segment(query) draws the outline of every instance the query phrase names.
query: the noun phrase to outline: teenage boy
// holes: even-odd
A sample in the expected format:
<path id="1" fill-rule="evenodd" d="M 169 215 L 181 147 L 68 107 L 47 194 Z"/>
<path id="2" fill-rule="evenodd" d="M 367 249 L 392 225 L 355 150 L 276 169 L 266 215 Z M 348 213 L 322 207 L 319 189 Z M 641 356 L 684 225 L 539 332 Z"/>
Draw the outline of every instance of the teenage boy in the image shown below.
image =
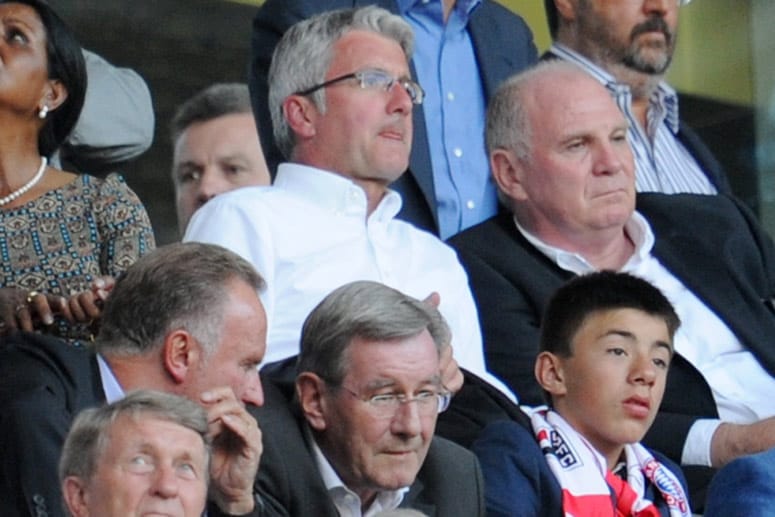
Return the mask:
<path id="1" fill-rule="evenodd" d="M 652 424 L 664 392 L 667 372 L 673 353 L 673 336 L 680 322 L 672 306 L 659 290 L 647 282 L 628 274 L 603 271 L 575 278 L 557 291 L 548 306 L 543 320 L 539 354 L 535 364 L 535 373 L 550 406 L 530 409 L 530 425 L 523 426 L 513 421 L 496 422 L 486 429 L 473 447 L 484 469 L 488 516 L 520 515 L 635 516 L 691 516 L 680 469 L 661 455 L 651 452 L 638 443 Z"/>

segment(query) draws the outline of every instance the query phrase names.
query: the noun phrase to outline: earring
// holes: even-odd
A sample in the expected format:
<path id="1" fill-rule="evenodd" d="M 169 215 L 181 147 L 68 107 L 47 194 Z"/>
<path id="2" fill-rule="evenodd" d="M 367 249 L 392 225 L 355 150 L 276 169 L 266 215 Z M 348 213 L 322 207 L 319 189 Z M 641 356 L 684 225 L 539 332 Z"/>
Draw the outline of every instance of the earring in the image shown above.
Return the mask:
<path id="1" fill-rule="evenodd" d="M 41 119 L 45 119 L 49 110 L 48 106 L 47 105 L 43 105 L 42 109 L 41 107 L 38 113 L 38 117 Z"/>

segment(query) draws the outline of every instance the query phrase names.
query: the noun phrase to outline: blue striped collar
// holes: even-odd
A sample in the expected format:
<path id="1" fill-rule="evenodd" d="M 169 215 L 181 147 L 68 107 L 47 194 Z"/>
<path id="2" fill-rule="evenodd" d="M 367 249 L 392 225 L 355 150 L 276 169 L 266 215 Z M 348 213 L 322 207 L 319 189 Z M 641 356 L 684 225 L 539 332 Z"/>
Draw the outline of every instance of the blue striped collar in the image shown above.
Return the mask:
<path id="1" fill-rule="evenodd" d="M 554 42 L 550 48 L 549 52 L 582 68 L 608 89 L 619 100 L 626 97 L 627 105 L 631 104 L 631 94 L 629 85 L 617 81 L 615 77 L 604 69 L 577 52 L 559 43 Z M 671 131 L 675 134 L 679 131 L 679 120 L 678 97 L 676 91 L 664 81 L 660 81 L 657 89 L 649 100 L 649 113 L 653 110 L 664 113 L 665 122 Z"/>

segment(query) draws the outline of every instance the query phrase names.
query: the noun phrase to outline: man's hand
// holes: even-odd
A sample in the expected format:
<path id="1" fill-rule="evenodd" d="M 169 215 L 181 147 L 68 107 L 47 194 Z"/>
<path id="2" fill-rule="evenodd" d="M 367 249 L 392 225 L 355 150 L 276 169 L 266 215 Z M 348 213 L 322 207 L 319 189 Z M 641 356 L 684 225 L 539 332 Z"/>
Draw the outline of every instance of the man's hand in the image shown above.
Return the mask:
<path id="1" fill-rule="evenodd" d="M 713 436 L 711 446 L 711 461 L 713 467 L 720 468 L 738 457 L 764 451 L 775 447 L 775 417 L 771 417 L 755 423 L 745 425 L 741 424 L 723 423 L 717 428 Z"/>
<path id="2" fill-rule="evenodd" d="M 444 388 L 454 394 L 458 392 L 462 387 L 464 381 L 464 377 L 456 361 L 453 356 L 453 351 L 451 346 L 448 342 L 442 349 L 440 357 L 440 368 L 442 384 Z M 439 293 L 433 291 L 422 301 L 436 309 L 437 309 L 441 301 Z"/>
<path id="3" fill-rule="evenodd" d="M 253 511 L 255 504 L 253 488 L 262 451 L 261 433 L 254 417 L 250 415 L 229 387 L 218 387 L 201 394 L 201 402 L 207 411 L 209 428 L 208 433 L 212 442 L 212 452 L 210 470 L 210 497 L 223 512 L 233 515 L 242 515 Z"/>
<path id="4" fill-rule="evenodd" d="M 440 367 L 442 384 L 444 388 L 452 393 L 456 393 L 462 388 L 464 381 L 464 376 L 453 356 L 452 346 L 448 345 L 442 349 L 440 359 Z"/>

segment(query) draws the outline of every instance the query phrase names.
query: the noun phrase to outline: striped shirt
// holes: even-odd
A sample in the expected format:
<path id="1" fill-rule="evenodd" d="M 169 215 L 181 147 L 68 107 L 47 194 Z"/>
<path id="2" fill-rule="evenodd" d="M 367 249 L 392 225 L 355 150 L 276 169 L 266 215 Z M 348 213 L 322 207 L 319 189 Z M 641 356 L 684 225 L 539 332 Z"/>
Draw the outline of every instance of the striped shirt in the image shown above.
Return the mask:
<path id="1" fill-rule="evenodd" d="M 679 130 L 678 101 L 677 92 L 662 80 L 649 99 L 647 114 L 647 130 L 643 129 L 632 111 L 632 94 L 629 86 L 619 82 L 613 76 L 578 53 L 556 42 L 548 51 L 556 56 L 580 66 L 609 90 L 618 106 L 629 122 L 628 137 L 635 158 L 636 172 L 636 190 L 642 192 L 716 194 L 717 190 L 697 162 L 676 136 Z"/>

